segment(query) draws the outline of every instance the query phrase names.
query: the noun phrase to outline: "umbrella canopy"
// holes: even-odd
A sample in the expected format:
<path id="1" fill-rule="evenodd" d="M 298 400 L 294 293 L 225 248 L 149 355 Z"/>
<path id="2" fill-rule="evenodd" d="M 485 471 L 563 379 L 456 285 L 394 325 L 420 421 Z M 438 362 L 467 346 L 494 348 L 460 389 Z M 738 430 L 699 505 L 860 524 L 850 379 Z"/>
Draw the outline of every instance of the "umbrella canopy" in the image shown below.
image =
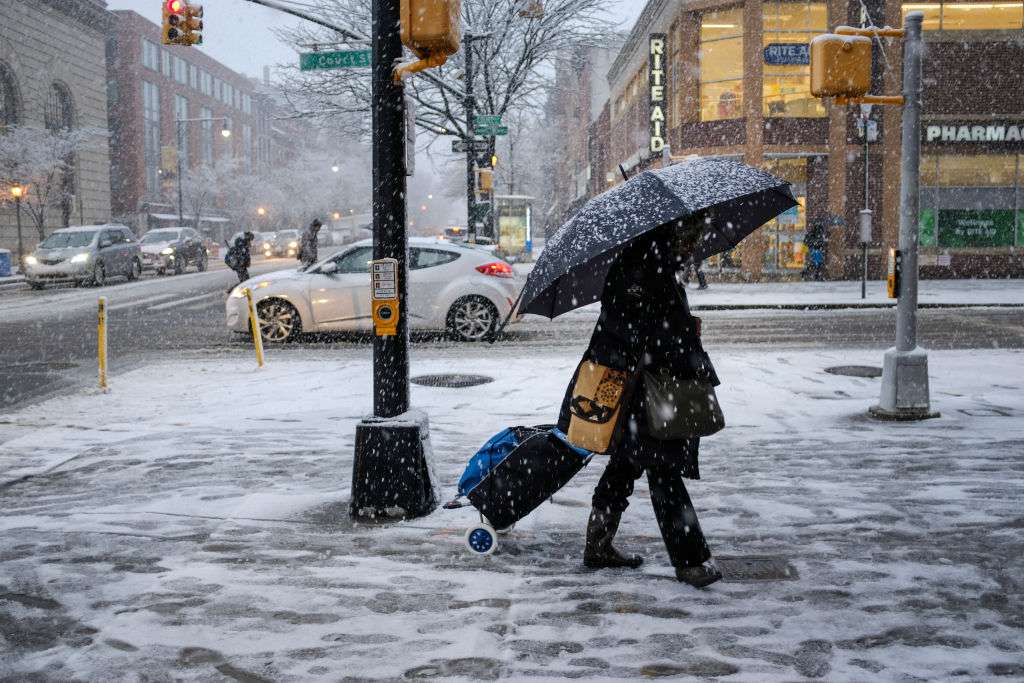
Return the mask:
<path id="1" fill-rule="evenodd" d="M 764 171 L 728 159 L 696 157 L 661 169 L 644 171 L 623 184 L 592 199 L 549 239 L 523 289 L 519 311 L 553 317 L 600 299 L 609 268 L 622 248 L 631 241 L 655 229 L 699 214 L 704 218 L 692 258 L 698 261 L 733 247 L 764 223 L 797 204 L 786 182 Z"/>

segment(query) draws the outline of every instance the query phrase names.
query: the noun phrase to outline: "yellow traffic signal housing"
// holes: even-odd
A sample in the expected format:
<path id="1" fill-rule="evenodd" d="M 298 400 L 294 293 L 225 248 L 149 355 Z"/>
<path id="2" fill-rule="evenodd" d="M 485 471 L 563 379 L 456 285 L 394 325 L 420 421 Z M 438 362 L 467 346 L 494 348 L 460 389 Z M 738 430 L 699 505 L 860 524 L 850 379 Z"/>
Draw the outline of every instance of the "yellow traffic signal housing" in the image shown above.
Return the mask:
<path id="1" fill-rule="evenodd" d="M 866 95 L 871 87 L 872 40 L 868 36 L 825 34 L 814 37 L 810 44 L 811 94 L 816 97 L 842 97 L 857 98 Z"/>
<path id="2" fill-rule="evenodd" d="M 493 171 L 489 169 L 478 169 L 477 173 L 478 175 L 478 188 L 480 192 L 493 192 Z"/>
<path id="3" fill-rule="evenodd" d="M 163 0 L 163 45 L 193 45 L 202 44 L 202 37 L 201 32 L 203 28 L 203 9 L 201 5 L 182 0 Z"/>
<path id="4" fill-rule="evenodd" d="M 406 74 L 440 66 L 446 62 L 448 57 L 459 51 L 461 38 L 461 0 L 401 0 L 400 5 L 401 40 L 404 45 L 419 58 L 419 61 L 399 66 L 395 69 L 394 78 L 398 83 Z"/>

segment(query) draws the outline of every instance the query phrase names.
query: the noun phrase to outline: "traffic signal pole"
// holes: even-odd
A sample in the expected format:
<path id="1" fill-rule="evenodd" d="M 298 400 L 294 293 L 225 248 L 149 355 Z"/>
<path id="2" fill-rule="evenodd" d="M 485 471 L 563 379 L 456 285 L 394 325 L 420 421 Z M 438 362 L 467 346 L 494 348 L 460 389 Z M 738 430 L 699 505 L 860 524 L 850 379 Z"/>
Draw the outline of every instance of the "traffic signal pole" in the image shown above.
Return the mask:
<path id="1" fill-rule="evenodd" d="M 376 330 L 373 348 L 373 416 L 357 424 L 350 514 L 357 518 L 387 519 L 417 517 L 428 513 L 436 507 L 436 499 L 430 480 L 426 457 L 429 452 L 429 428 L 425 414 L 409 409 L 408 250 L 406 227 L 406 144 L 404 96 L 402 84 L 394 80 L 393 73 L 403 54 L 400 33 L 400 0 L 372 0 L 372 138 L 373 244 L 374 260 L 394 258 L 397 263 L 397 296 L 398 322 L 393 333 Z"/>
<path id="2" fill-rule="evenodd" d="M 900 420 L 916 420 L 939 416 L 930 407 L 927 351 L 917 346 L 916 319 L 918 300 L 919 179 L 920 173 L 920 125 L 922 86 L 922 34 L 923 12 L 910 12 L 905 19 L 903 87 L 901 186 L 901 205 L 899 247 L 902 257 L 898 296 L 896 328 L 896 345 L 885 353 L 880 402 L 869 411 L 878 418 Z"/>

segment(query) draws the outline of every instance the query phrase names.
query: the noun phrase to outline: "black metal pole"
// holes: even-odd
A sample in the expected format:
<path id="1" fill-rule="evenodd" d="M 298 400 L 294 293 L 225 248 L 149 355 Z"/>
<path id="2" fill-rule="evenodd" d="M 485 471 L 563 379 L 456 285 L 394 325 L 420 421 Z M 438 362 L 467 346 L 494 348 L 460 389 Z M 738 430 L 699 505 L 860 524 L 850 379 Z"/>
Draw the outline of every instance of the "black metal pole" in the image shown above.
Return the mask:
<path id="1" fill-rule="evenodd" d="M 472 146 L 476 136 L 474 132 L 475 104 L 475 98 L 473 88 L 473 53 L 471 36 L 464 36 L 465 62 L 465 100 L 467 148 L 466 156 L 467 166 L 466 171 L 467 193 L 467 221 L 468 241 L 473 244 L 476 240 L 476 223 L 477 215 L 475 177 L 475 151 Z"/>
<path id="2" fill-rule="evenodd" d="M 183 201 L 182 174 L 183 170 L 182 157 L 182 120 L 176 120 L 176 146 L 177 168 L 177 185 L 179 225 L 184 225 L 183 210 Z"/>
<path id="3" fill-rule="evenodd" d="M 24 276 L 24 257 L 23 238 L 21 212 L 21 196 L 20 194 L 15 198 L 16 208 L 16 220 L 17 230 L 18 252 L 18 260 L 19 272 Z M 24 192 L 23 188 L 20 192 Z"/>
<path id="4" fill-rule="evenodd" d="M 403 88 L 393 82 L 392 75 L 394 63 L 402 58 L 399 0 L 374 0 L 372 28 L 373 59 L 372 64 L 373 192 L 373 242 L 375 259 L 394 258 L 398 260 L 399 323 L 396 336 L 374 336 L 374 414 L 378 417 L 394 417 L 407 411 L 409 406 L 409 365 L 408 352 L 406 194 L 405 123 Z"/>

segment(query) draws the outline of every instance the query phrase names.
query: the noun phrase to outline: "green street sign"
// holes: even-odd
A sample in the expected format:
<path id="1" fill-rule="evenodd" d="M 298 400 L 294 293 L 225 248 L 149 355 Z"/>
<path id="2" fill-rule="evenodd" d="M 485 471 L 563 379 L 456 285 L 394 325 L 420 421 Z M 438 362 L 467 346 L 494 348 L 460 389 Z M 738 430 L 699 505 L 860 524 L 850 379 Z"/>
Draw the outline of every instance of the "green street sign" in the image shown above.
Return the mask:
<path id="1" fill-rule="evenodd" d="M 348 50 L 325 52 L 304 53 L 300 54 L 300 71 L 348 68 L 370 67 L 372 63 L 372 50 L 366 49 L 364 50 Z"/>
<path id="2" fill-rule="evenodd" d="M 474 128 L 474 134 L 478 136 L 484 137 L 503 136 L 507 135 L 509 130 L 507 126 L 502 125 L 494 126 L 486 126 L 476 125 Z"/>
<path id="3" fill-rule="evenodd" d="M 485 114 L 477 114 L 474 118 L 474 125 L 478 127 L 482 126 L 493 127 L 501 125 L 501 115 Z"/>

